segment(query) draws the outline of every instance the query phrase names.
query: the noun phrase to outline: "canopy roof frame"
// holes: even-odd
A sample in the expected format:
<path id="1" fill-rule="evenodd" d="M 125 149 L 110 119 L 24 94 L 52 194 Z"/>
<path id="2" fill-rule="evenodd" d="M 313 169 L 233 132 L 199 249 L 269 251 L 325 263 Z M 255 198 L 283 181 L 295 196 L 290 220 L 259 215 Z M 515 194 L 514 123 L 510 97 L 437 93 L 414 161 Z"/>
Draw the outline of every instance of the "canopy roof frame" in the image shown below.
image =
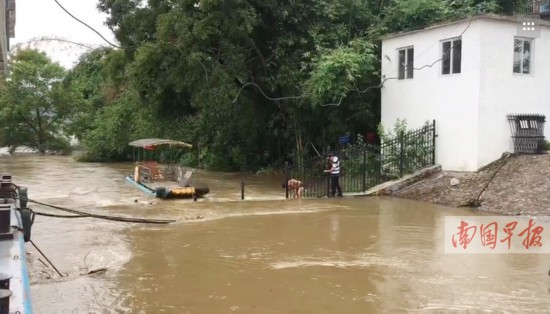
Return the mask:
<path id="1" fill-rule="evenodd" d="M 181 147 L 191 148 L 194 147 L 190 144 L 180 141 L 179 141 L 168 139 L 149 138 L 147 139 L 141 139 L 130 142 L 129 145 L 134 147 L 138 147 L 146 149 L 148 147 L 152 147 L 163 146 L 165 145 L 170 147 L 176 147 L 180 146 Z"/>

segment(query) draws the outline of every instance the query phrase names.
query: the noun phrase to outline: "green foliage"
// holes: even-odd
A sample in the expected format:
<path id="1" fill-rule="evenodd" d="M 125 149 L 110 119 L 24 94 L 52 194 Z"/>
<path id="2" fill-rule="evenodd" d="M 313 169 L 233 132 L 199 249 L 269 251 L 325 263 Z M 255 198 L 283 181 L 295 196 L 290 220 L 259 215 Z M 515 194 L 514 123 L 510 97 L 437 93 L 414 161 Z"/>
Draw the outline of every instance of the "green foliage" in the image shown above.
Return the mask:
<path id="1" fill-rule="evenodd" d="M 42 154 L 47 150 L 60 148 L 59 143 L 63 143 L 63 133 L 66 122 L 71 120 L 75 105 L 79 100 L 72 89 L 62 87 L 62 80 L 66 74 L 64 69 L 58 64 L 53 62 L 43 53 L 30 49 L 17 51 L 11 61 L 11 76 L 6 82 L 0 100 L 0 115 L 3 122 L 1 139 L 3 140 L 2 145 L 14 146 L 25 145 L 38 149 Z"/>
<path id="2" fill-rule="evenodd" d="M 417 29 L 434 23 L 478 13 L 505 11 L 504 0 L 318 0 L 252 0 L 174 1 L 100 0 L 98 7 L 109 16 L 106 24 L 113 30 L 122 49 L 97 51 L 85 56 L 63 83 L 81 98 L 64 129 L 81 139 L 88 160 L 107 160 L 128 158 L 128 141 L 143 137 L 166 137 L 193 143 L 193 151 L 180 157 L 187 164 L 215 170 L 255 170 L 262 167 L 279 166 L 286 160 L 305 160 L 317 154 L 313 148 L 331 145 L 344 133 L 363 134 L 374 129 L 379 121 L 380 90 L 374 89 L 364 92 L 365 87 L 380 85 L 379 36 L 387 33 Z"/>
<path id="3" fill-rule="evenodd" d="M 500 0 L 393 0 L 387 4 L 381 14 L 379 23 L 373 24 L 370 29 L 370 38 L 378 38 L 387 33 L 409 31 L 423 28 L 435 23 L 445 22 L 450 20 L 464 18 L 476 14 L 511 14 L 520 7 L 522 1 Z"/>
<path id="4" fill-rule="evenodd" d="M 427 166 L 432 157 L 433 149 L 432 136 L 426 136 L 432 126 L 430 122 L 426 121 L 423 127 L 413 130 L 408 129 L 407 121 L 403 119 L 397 119 L 392 130 L 384 130 L 382 124 L 379 124 L 378 131 L 382 144 L 380 153 L 382 157 L 381 164 L 383 175 L 389 178 L 397 178 L 402 176 L 403 174 L 412 172 Z"/>
<path id="5" fill-rule="evenodd" d="M 499 0 L 488 0 L 486 1 L 475 1 L 473 2 L 478 2 L 473 4 L 473 12 L 471 13 L 478 14 L 503 13 L 507 13 L 511 14 L 514 9 L 506 9 L 508 8 L 502 6 L 502 4 L 506 3 L 510 3 L 512 1 L 507 0 L 503 1 Z"/>
<path id="6" fill-rule="evenodd" d="M 362 175 L 363 171 L 365 171 L 364 166 L 365 166 L 366 152 L 367 146 L 363 139 L 363 135 L 357 134 L 355 143 L 346 145 L 346 146 L 342 151 L 340 155 L 341 160 L 341 164 L 343 172 L 348 176 Z"/>
<path id="7" fill-rule="evenodd" d="M 69 139 L 68 139 L 63 136 L 51 136 L 46 139 L 45 148 L 46 146 L 49 151 L 55 152 L 59 154 L 68 154 L 72 152 L 72 146 L 71 148 L 70 143 Z"/>
<path id="8" fill-rule="evenodd" d="M 135 139 L 147 137 L 155 137 L 155 128 L 145 111 L 140 108 L 136 104 L 136 95 L 132 91 L 128 91 L 121 95 L 108 106 L 102 108 L 94 119 L 91 131 L 85 134 L 82 144 L 84 149 L 83 153 L 79 158 L 84 161 L 95 161 L 126 160 L 130 158 L 132 152 L 128 143 Z"/>
<path id="9" fill-rule="evenodd" d="M 429 25 L 433 23 L 444 21 L 450 17 L 449 6 L 446 0 L 393 0 L 384 12 L 381 26 L 384 32 L 408 31 L 421 28 Z"/>
<path id="10" fill-rule="evenodd" d="M 497 14 L 511 14 L 517 9 L 519 9 L 519 4 L 523 1 L 505 0 L 447 0 L 447 4 L 448 8 L 451 13 L 451 17 L 455 18 L 460 17 L 467 15 L 478 14 L 488 14 L 492 13 Z"/>
<path id="11" fill-rule="evenodd" d="M 361 134 L 357 134 L 355 143 L 346 145 L 346 147 L 341 151 L 342 165 L 344 170 L 345 178 L 343 181 L 346 182 L 346 191 L 363 191 L 363 188 L 369 188 L 374 185 L 380 183 L 381 175 L 381 157 L 378 148 L 367 144 Z M 366 186 L 363 185 L 363 180 L 366 180 Z"/>
<path id="12" fill-rule="evenodd" d="M 345 98 L 351 91 L 359 92 L 358 84 L 365 80 L 362 77 L 374 75 L 377 63 L 377 57 L 375 51 L 375 46 L 371 43 L 360 40 L 356 40 L 345 46 L 330 50 L 325 54 L 321 54 L 318 58 L 314 59 L 315 65 L 310 77 L 305 84 L 305 91 L 312 104 L 317 106 L 329 103 L 341 103 L 341 99 Z"/>
<path id="13" fill-rule="evenodd" d="M 393 129 L 391 129 L 385 130 L 381 122 L 378 126 L 378 134 L 381 140 L 381 142 L 388 142 L 392 140 L 397 136 L 403 136 L 407 131 L 408 124 L 406 120 L 407 119 L 402 119 L 398 118 L 394 124 Z"/>
<path id="14" fill-rule="evenodd" d="M 515 12 L 521 11 L 521 8 L 529 3 L 529 0 L 487 0 L 485 1 L 475 1 L 478 2 L 482 2 L 477 5 L 485 3 L 489 6 L 495 8 L 499 9 L 492 12 L 494 13 L 499 13 L 511 15 Z"/>
<path id="15" fill-rule="evenodd" d="M 108 49 L 100 49 L 81 56 L 80 61 L 65 77 L 63 83 L 64 88 L 71 90 L 78 95 L 74 97 L 80 100 L 71 120 L 67 122 L 65 127 L 68 134 L 72 134 L 81 142 L 85 133 L 92 128 L 94 118 L 96 114 L 101 108 L 105 106 L 105 97 L 102 89 L 105 85 L 104 62 L 106 55 L 112 51 Z"/>
<path id="16" fill-rule="evenodd" d="M 200 2 L 198 6 L 193 1 L 149 2 L 149 6 L 137 6 L 137 1 L 123 0 L 102 0 L 99 7 L 110 15 L 108 23 L 115 31 L 120 43 L 133 46 L 125 50 L 129 60 L 124 71 L 130 86 L 136 93 L 140 110 L 144 108 L 151 113 L 151 118 L 159 124 L 157 136 L 182 137 L 194 143 L 198 151 L 188 155 L 185 161 L 212 169 L 229 170 L 252 170 L 271 164 L 280 163 L 294 152 L 298 155 L 307 154 L 307 142 L 325 143 L 344 131 L 349 131 L 350 120 L 355 128 L 364 129 L 376 114 L 371 114 L 375 104 L 370 97 L 349 97 L 340 104 L 346 109 L 328 114 L 311 106 L 311 99 L 300 97 L 274 102 L 265 98 L 265 94 L 275 97 L 308 94 L 306 81 L 312 71 L 319 73 L 309 84 L 314 85 L 316 80 L 327 82 L 322 73 L 340 74 L 347 72 L 352 79 L 344 81 L 335 93 L 328 84 L 322 93 L 313 94 L 316 102 L 342 95 L 372 81 L 376 63 L 373 46 L 357 37 L 363 32 L 364 26 L 372 20 L 371 1 L 362 0 L 301 2 L 289 1 L 216 1 Z M 155 29 L 141 27 L 154 17 Z M 138 22 L 136 17 L 146 11 L 149 17 Z M 317 130 L 328 125 L 327 129 L 320 134 Z M 325 53 L 333 56 L 320 61 Z M 244 85 L 253 81 L 257 86 Z"/>

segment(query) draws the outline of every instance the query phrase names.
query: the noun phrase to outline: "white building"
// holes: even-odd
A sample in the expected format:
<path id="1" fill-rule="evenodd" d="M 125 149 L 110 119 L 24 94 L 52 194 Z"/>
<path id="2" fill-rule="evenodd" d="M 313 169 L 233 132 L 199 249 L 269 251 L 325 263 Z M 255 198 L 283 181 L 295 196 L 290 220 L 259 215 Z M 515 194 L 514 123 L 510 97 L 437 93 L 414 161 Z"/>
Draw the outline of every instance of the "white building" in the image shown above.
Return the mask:
<path id="1" fill-rule="evenodd" d="M 476 17 L 429 27 L 421 30 L 389 35 L 382 40 L 382 75 L 387 79 L 382 90 L 381 120 L 385 129 L 392 128 L 397 118 L 406 120 L 410 129 L 422 126 L 426 120 L 436 120 L 436 163 L 441 165 L 444 170 L 475 171 L 500 157 L 505 152 L 514 152 L 511 129 L 507 118 L 508 114 L 536 113 L 544 115 L 550 120 L 550 22 L 542 20 L 489 15 Z M 550 121 L 545 124 L 545 137 L 550 137 Z"/>
<path id="2" fill-rule="evenodd" d="M 0 76 L 4 76 L 7 75 L 8 69 L 8 54 L 10 45 L 8 40 L 15 37 L 15 0 L 0 0 Z"/>

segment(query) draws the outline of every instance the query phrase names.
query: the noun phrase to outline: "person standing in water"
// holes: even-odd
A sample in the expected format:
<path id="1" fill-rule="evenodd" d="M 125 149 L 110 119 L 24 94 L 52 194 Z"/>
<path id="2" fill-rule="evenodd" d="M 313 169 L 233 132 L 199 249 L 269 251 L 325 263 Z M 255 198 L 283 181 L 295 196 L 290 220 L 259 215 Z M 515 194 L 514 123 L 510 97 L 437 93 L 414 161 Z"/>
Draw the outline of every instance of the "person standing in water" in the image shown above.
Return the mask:
<path id="1" fill-rule="evenodd" d="M 339 159 L 333 152 L 329 153 L 328 157 L 329 163 L 330 161 L 331 168 L 327 170 L 324 170 L 325 173 L 329 173 L 330 175 L 330 183 L 331 187 L 330 196 L 332 197 L 336 196 L 343 197 L 342 192 L 339 181 L 340 177 L 340 161 Z"/>

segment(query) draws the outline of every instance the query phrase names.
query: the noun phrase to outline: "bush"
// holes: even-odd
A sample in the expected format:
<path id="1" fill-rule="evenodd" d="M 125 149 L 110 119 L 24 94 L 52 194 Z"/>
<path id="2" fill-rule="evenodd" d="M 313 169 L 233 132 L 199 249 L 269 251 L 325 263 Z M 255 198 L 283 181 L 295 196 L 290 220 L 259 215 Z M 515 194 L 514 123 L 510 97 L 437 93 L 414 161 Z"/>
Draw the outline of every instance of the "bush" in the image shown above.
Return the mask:
<path id="1" fill-rule="evenodd" d="M 379 134 L 382 143 L 380 152 L 381 156 L 381 160 L 382 174 L 390 178 L 397 178 L 406 173 L 410 173 L 434 163 L 432 159 L 433 153 L 433 134 L 431 134 L 431 123 L 427 120 L 422 128 L 411 130 L 408 129 L 406 120 L 397 119 L 392 130 L 385 131 L 381 123 L 379 126 Z"/>
<path id="2" fill-rule="evenodd" d="M 70 143 L 68 139 L 59 136 L 55 137 L 53 136 L 49 138 L 48 139 L 44 146 L 47 151 L 54 152 L 54 153 L 63 155 L 71 153 L 72 149 L 70 145 Z"/>

